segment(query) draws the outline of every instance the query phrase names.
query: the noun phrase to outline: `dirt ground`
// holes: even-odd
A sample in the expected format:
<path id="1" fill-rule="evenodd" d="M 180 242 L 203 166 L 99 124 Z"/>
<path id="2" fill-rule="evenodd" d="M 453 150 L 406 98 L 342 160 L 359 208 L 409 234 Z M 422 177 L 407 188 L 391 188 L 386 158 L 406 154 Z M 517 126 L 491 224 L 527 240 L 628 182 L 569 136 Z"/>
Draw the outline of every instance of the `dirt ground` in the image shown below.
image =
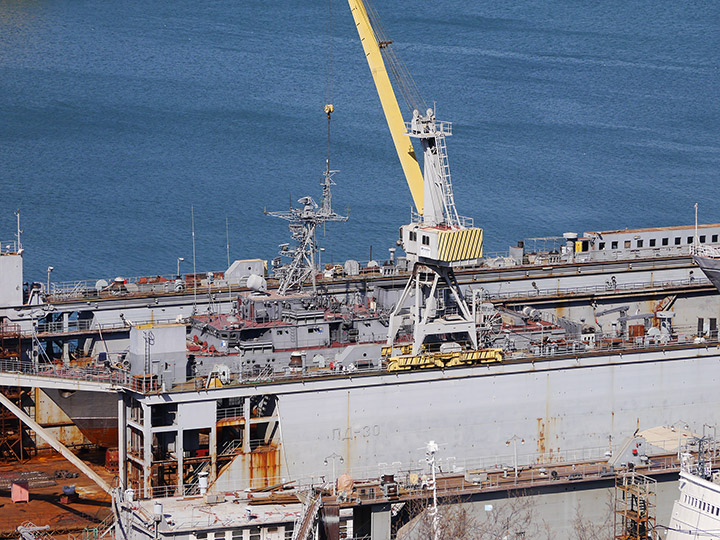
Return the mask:
<path id="1" fill-rule="evenodd" d="M 49 525 L 49 530 L 43 531 L 59 539 L 66 538 L 69 533 L 77 534 L 87 528 L 99 527 L 102 522 L 111 515 L 110 496 L 69 462 L 55 452 L 45 452 L 23 463 L 0 463 L 0 538 L 18 538 L 17 527 L 27 522 L 40 526 Z M 86 452 L 78 454 L 92 469 L 113 486 L 116 476 L 104 469 L 104 452 Z M 12 503 L 10 493 L 10 482 L 15 479 L 29 479 L 29 502 Z M 75 486 L 76 495 L 67 501 L 61 501 L 63 494 L 63 486 Z M 79 473 L 77 477 L 69 477 L 74 473 Z"/>

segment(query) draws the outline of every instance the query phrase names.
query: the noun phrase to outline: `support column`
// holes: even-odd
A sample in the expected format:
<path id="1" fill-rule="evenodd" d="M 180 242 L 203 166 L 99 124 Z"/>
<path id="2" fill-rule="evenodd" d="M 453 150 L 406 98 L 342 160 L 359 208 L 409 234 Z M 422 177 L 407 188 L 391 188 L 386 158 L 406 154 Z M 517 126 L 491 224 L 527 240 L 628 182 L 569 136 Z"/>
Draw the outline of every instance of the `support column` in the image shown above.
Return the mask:
<path id="1" fill-rule="evenodd" d="M 178 463 L 177 466 L 177 488 L 179 497 L 184 495 L 184 433 L 181 427 L 177 429 L 176 436 L 176 451 Z"/>
<path id="2" fill-rule="evenodd" d="M 62 358 L 64 366 L 68 367 L 70 362 L 69 347 L 69 343 L 66 335 L 62 343 Z M 69 332 L 69 313 L 65 311 L 62 315 L 62 329 L 63 333 Z"/>
<path id="3" fill-rule="evenodd" d="M 371 540 L 390 540 L 391 536 L 391 504 L 379 504 L 371 506 Z"/>
<path id="4" fill-rule="evenodd" d="M 127 488 L 127 413 L 123 391 L 119 391 L 118 394 L 118 471 L 120 484 L 123 490 Z"/>
<path id="5" fill-rule="evenodd" d="M 151 497 L 151 482 L 150 482 L 152 463 L 152 422 L 151 407 L 142 400 L 141 405 L 143 412 L 143 491 L 146 498 Z"/>
<path id="6" fill-rule="evenodd" d="M 340 522 L 339 512 L 340 508 L 338 504 L 326 504 L 321 508 L 320 519 L 319 540 L 339 540 L 340 536 L 340 530 L 339 526 Z"/>
<path id="7" fill-rule="evenodd" d="M 93 347 L 93 340 L 94 338 L 89 336 L 89 337 L 84 338 L 83 343 L 83 347 L 82 347 L 84 355 L 89 355 Z"/>
<path id="8" fill-rule="evenodd" d="M 250 430 L 251 408 L 250 398 L 248 397 L 243 400 L 243 410 L 245 423 L 244 428 L 244 432 L 242 450 L 245 454 L 249 453 L 251 449 L 250 446 Z"/>
<path id="9" fill-rule="evenodd" d="M 211 427 L 210 431 L 209 440 L 210 465 L 209 476 L 209 483 L 212 484 L 216 480 L 217 460 L 218 447 L 217 444 L 217 428 L 215 422 Z"/>

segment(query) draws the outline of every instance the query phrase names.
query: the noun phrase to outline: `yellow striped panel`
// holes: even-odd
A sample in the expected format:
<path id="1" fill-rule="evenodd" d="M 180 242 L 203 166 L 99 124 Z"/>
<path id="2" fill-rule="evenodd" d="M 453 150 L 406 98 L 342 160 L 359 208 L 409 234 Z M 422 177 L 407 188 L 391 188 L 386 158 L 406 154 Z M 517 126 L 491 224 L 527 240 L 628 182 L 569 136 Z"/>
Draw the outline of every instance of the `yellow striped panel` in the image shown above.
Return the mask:
<path id="1" fill-rule="evenodd" d="M 478 364 L 484 364 L 498 362 L 502 362 L 503 358 L 503 353 L 501 349 L 483 349 L 481 350 L 447 353 L 424 354 L 415 356 L 396 356 L 389 358 L 387 366 L 387 370 L 392 372 L 397 371 L 401 371 L 436 368 L 448 368 Z"/>
<path id="2" fill-rule="evenodd" d="M 455 231 L 440 231 L 438 234 L 438 256 L 440 261 L 451 262 L 476 259 L 482 257 L 482 250 L 483 236 L 482 229 L 476 228 L 471 228 Z"/>

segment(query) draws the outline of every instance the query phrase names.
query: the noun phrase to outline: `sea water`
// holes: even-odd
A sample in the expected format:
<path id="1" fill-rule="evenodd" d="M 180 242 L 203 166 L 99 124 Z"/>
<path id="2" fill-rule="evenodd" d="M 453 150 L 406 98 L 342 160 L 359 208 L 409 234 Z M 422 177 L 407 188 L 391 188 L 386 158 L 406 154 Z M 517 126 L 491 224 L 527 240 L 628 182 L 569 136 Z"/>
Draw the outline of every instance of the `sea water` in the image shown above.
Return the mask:
<path id="1" fill-rule="evenodd" d="M 231 258 L 275 258 L 278 244 L 288 242 L 287 223 L 264 215 L 263 210 L 283 210 L 306 194 L 320 200 L 320 179 L 329 152 L 331 169 L 336 169 L 333 205 L 349 222 L 328 225 L 318 236 L 325 261 L 386 259 L 396 240 L 398 227 L 410 219 L 411 201 L 347 3 L 320 1 L 110 2 L 104 1 L 0 1 L 0 240 L 13 240 L 16 209 L 21 213 L 26 280 L 45 281 L 47 266 L 53 266 L 52 281 L 175 273 L 178 257 L 182 257 L 181 273 L 193 271 L 192 212 L 194 216 L 197 271 L 226 269 L 228 242 Z M 702 222 L 720 222 L 720 4 L 708 1 L 569 2 L 558 0 L 511 2 L 417 2 L 398 0 L 374 4 L 399 57 L 404 61 L 427 105 L 435 104 L 438 118 L 455 123 L 448 145 L 457 210 L 485 229 L 485 252 L 502 251 L 519 239 L 595 230 L 692 224 L 697 201 Z M 334 106 L 329 147 L 325 103 Z"/>

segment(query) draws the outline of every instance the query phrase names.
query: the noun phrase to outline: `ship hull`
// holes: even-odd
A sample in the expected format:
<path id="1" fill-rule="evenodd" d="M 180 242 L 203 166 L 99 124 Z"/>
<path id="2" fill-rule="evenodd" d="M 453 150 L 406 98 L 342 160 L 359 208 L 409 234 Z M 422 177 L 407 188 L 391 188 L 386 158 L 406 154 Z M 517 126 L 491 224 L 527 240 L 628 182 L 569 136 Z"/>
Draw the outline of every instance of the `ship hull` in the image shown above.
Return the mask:
<path id="1" fill-rule="evenodd" d="M 720 292 L 720 260 L 701 256 L 694 255 L 693 259 L 703 271 L 708 278 Z"/>
<path id="2" fill-rule="evenodd" d="M 711 538 L 716 536 L 715 531 L 720 530 L 720 485 L 684 471 L 680 475 L 680 496 L 674 504 L 672 515 L 668 528 L 667 540 L 686 540 L 700 538 Z"/>
<path id="3" fill-rule="evenodd" d="M 118 437 L 117 394 L 113 393 L 104 392 L 66 391 L 46 388 L 42 391 L 66 414 L 85 437 L 92 443 L 102 447 L 116 447 L 118 443 Z"/>

